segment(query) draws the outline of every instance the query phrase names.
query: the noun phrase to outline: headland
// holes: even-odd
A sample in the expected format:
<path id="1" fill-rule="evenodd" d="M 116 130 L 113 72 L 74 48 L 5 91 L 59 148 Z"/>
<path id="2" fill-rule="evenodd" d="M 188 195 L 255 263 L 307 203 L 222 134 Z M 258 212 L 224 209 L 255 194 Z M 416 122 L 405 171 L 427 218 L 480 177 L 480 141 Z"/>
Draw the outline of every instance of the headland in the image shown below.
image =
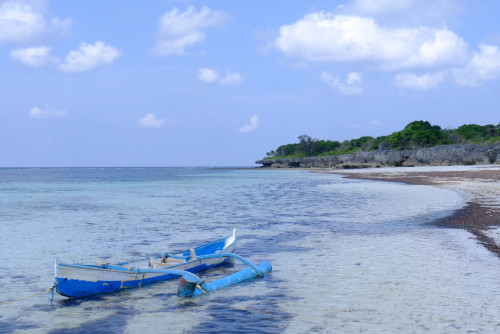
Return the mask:
<path id="1" fill-rule="evenodd" d="M 422 148 L 399 150 L 388 150 L 358 151 L 354 153 L 341 155 L 318 156 L 298 158 L 268 158 L 256 161 L 257 164 L 262 164 L 264 168 L 337 168 L 341 169 L 362 168 L 387 167 L 439 166 L 474 165 L 500 164 L 500 141 L 492 144 L 466 144 L 444 145 Z"/>

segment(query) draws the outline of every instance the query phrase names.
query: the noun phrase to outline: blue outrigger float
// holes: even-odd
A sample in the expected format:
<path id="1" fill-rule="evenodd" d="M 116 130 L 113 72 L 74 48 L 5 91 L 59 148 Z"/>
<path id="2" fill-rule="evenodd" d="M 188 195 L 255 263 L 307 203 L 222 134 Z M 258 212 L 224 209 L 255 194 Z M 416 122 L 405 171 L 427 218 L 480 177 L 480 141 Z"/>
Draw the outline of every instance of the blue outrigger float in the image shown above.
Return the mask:
<path id="1" fill-rule="evenodd" d="M 84 265 L 61 263 L 56 259 L 55 264 L 55 278 L 54 289 L 58 294 L 68 297 L 85 297 L 97 294 L 113 292 L 125 289 L 133 288 L 159 281 L 167 280 L 182 276 L 181 285 L 178 292 L 179 296 L 192 297 L 205 292 L 211 291 L 252 278 L 260 277 L 271 270 L 271 265 L 265 261 L 259 266 L 255 266 L 246 260 L 232 253 L 234 252 L 238 240 L 235 229 L 233 235 L 177 254 L 162 254 L 155 258 L 151 258 L 140 261 L 117 263 L 119 264 L 101 263 L 94 265 Z M 212 283 L 208 284 L 192 273 L 217 266 L 231 259 L 229 258 L 240 260 L 251 267 Z"/>

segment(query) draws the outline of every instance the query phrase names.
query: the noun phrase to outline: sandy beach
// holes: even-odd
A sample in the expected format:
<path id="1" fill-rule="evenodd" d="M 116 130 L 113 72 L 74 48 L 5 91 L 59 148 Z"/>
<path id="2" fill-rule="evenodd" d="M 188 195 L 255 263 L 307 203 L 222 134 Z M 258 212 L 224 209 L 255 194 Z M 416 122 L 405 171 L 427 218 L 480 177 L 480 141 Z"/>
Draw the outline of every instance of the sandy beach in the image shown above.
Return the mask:
<path id="1" fill-rule="evenodd" d="M 345 175 L 346 178 L 376 180 L 421 185 L 428 185 L 457 191 L 466 199 L 467 205 L 450 216 L 434 222 L 435 225 L 443 227 L 464 229 L 475 235 L 479 243 L 500 256 L 500 165 L 485 165 L 483 166 L 459 166 L 425 167 L 374 168 L 350 170 L 322 170 L 322 172 Z"/>

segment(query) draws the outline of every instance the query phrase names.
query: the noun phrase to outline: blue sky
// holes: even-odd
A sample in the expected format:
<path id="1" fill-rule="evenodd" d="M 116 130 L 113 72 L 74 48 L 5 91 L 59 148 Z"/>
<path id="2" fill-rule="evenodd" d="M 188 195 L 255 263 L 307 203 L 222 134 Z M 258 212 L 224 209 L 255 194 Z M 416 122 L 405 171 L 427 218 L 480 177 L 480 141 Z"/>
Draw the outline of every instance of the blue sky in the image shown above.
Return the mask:
<path id="1" fill-rule="evenodd" d="M 500 120 L 499 94 L 500 90 L 500 0 L 456 0 L 234 1 L 186 1 L 0 0 L 0 166 L 251 166 L 267 152 L 283 144 L 297 142 L 298 135 L 341 141 L 367 135 L 376 137 L 398 131 L 411 121 L 426 120 L 443 128 L 455 128 L 463 124 L 498 124 Z"/>

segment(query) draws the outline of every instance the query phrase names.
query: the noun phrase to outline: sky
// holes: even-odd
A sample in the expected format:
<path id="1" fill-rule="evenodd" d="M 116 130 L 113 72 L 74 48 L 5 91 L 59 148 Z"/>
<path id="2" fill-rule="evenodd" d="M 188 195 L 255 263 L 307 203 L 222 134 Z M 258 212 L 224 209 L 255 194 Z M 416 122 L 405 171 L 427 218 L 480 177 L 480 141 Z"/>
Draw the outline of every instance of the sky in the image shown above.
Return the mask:
<path id="1" fill-rule="evenodd" d="M 252 166 L 268 152 L 284 144 L 298 142 L 297 136 L 306 134 L 314 138 L 340 141 L 367 136 L 377 137 L 399 131 L 412 121 L 424 120 L 444 128 L 455 128 L 464 124 L 500 124 L 500 0 L 433 0 L 255 1 L 83 0 L 0 0 L 0 167 L 203 166 Z"/>

